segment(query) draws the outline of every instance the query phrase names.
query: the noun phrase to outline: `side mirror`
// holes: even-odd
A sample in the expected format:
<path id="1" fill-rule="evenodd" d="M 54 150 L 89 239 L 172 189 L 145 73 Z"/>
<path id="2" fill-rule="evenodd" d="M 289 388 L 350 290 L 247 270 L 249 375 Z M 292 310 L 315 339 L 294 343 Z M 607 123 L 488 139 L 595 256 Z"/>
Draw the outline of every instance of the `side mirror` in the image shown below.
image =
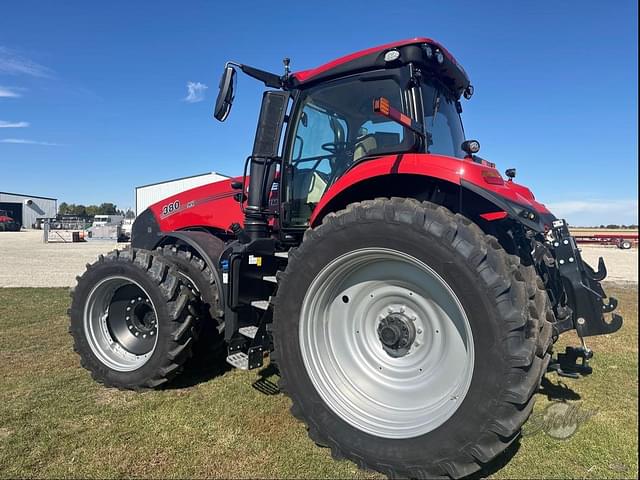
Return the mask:
<path id="1" fill-rule="evenodd" d="M 236 73 L 234 68 L 230 66 L 226 66 L 225 68 L 219 84 L 219 91 L 214 110 L 214 117 L 221 122 L 225 121 L 229 114 L 234 98 L 235 77 Z"/>

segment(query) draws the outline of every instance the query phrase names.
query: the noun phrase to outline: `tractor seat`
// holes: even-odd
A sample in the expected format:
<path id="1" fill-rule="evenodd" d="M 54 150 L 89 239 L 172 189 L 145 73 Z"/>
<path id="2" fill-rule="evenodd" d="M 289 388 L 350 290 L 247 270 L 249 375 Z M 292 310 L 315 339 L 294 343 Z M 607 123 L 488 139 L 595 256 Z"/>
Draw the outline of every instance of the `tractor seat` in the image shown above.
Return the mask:
<path id="1" fill-rule="evenodd" d="M 377 132 L 360 137 L 355 144 L 353 158 L 353 162 L 356 162 L 366 156 L 370 156 L 381 155 L 390 151 L 393 151 L 401 142 L 401 138 L 399 134 L 391 132 Z"/>
<path id="2" fill-rule="evenodd" d="M 360 140 L 355 144 L 354 152 L 353 157 L 353 161 L 355 162 L 364 157 L 377 148 L 377 143 L 375 137 L 372 135 L 366 135 Z"/>

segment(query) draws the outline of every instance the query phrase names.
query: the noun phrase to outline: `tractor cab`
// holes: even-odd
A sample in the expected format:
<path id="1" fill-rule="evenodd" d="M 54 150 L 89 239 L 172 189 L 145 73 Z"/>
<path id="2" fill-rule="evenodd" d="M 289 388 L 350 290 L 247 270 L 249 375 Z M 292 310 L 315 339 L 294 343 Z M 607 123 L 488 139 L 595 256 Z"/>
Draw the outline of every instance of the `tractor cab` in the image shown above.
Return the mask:
<path id="1" fill-rule="evenodd" d="M 234 96 L 235 66 L 269 86 L 281 89 L 266 91 L 253 154 L 249 169 L 254 187 L 266 191 L 276 177 L 275 171 L 279 170 L 281 211 L 279 217 L 280 226 L 285 230 L 307 229 L 316 207 L 327 190 L 348 171 L 360 163 L 383 156 L 411 153 L 427 153 L 462 158 L 467 154 L 461 149 L 465 139 L 460 115 L 462 108 L 459 101 L 461 94 L 470 99 L 473 89 L 465 72 L 449 52 L 436 42 L 426 38 L 416 38 L 354 53 L 317 68 L 290 74 L 288 70 L 289 61 L 285 58 L 285 73 L 282 77 L 247 66 L 230 62 L 225 69 L 214 116 L 220 120 L 226 119 Z M 247 207 L 256 211 L 265 209 L 266 195 L 256 198 L 249 193 Z M 266 144 L 270 145 L 268 152 L 255 151 Z M 272 157 L 267 169 L 263 157 Z M 273 140 L 282 138 L 281 144 L 274 145 Z M 264 134 L 270 141 L 260 140 Z M 284 135 L 273 134 L 284 130 Z"/>
<path id="2" fill-rule="evenodd" d="M 385 155 L 409 153 L 434 153 L 462 158 L 466 154 L 461 150 L 464 134 L 454 93 L 442 84 L 416 78 L 416 69 L 406 65 L 388 70 L 367 72 L 348 76 L 302 90 L 297 97 L 283 152 L 285 198 L 289 204 L 288 216 L 284 220 L 288 226 L 307 226 L 314 209 L 326 191 L 347 171 L 358 163 Z M 380 107 L 380 98 L 387 108 L 384 112 Z M 393 118 L 392 111 L 398 112 L 399 118 Z"/>

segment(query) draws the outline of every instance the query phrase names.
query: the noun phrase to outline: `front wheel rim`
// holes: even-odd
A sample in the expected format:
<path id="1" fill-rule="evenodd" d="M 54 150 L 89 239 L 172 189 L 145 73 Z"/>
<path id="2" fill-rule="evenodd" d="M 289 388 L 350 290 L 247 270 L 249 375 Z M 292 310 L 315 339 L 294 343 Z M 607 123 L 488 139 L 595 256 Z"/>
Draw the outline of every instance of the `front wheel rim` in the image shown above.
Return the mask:
<path id="1" fill-rule="evenodd" d="M 83 316 L 85 336 L 92 351 L 99 361 L 111 369 L 120 372 L 127 372 L 135 370 L 143 366 L 153 354 L 157 345 L 158 329 L 158 317 L 157 310 L 146 290 L 137 282 L 129 278 L 120 276 L 111 276 L 103 279 L 91 289 L 86 302 Z"/>
<path id="2" fill-rule="evenodd" d="M 440 275 L 422 261 L 403 252 L 382 248 L 366 248 L 352 251 L 333 260 L 316 276 L 303 300 L 299 323 L 299 343 L 306 371 L 317 391 L 330 409 L 342 419 L 357 429 L 379 437 L 399 439 L 417 437 L 436 429 L 452 416 L 465 398 L 473 375 L 474 353 L 472 332 L 467 316 L 456 294 Z"/>

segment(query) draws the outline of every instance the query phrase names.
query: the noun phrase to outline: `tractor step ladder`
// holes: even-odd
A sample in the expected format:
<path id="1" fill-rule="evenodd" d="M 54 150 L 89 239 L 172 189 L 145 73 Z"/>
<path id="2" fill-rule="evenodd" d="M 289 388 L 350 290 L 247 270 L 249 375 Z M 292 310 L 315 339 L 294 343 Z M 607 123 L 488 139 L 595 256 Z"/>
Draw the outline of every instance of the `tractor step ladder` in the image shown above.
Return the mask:
<path id="1" fill-rule="evenodd" d="M 266 310 L 269 308 L 270 304 L 270 299 L 268 300 L 256 300 L 251 302 L 251 306 L 252 306 L 261 310 Z"/>
<path id="2" fill-rule="evenodd" d="M 242 327 L 238 329 L 239 333 L 246 337 L 251 339 L 255 338 L 256 334 L 258 330 L 258 326 L 245 326 L 247 327 Z"/>
<path id="3" fill-rule="evenodd" d="M 244 370 L 248 370 L 249 364 L 249 359 L 247 354 L 243 352 L 239 352 L 229 355 L 226 359 L 227 363 L 238 369 Z"/>

